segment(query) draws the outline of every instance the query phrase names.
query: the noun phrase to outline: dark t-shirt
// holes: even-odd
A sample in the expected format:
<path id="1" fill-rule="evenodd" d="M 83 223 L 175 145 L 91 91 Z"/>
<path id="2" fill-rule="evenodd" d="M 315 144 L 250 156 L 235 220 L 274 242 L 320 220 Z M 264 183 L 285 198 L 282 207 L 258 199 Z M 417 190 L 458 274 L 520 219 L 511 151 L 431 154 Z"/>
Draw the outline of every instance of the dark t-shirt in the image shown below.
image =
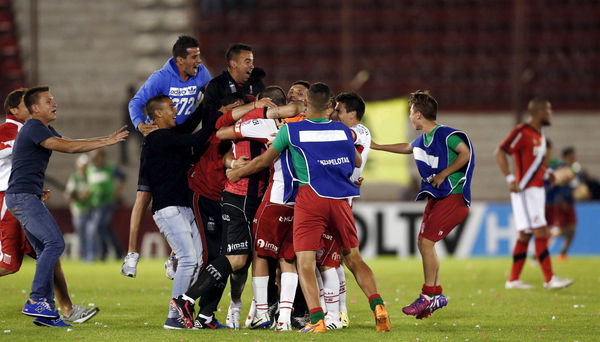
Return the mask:
<path id="1" fill-rule="evenodd" d="M 152 208 L 153 212 L 169 206 L 190 206 L 188 194 L 189 190 L 187 183 L 187 173 L 193 162 L 192 157 L 192 147 L 199 149 L 207 142 L 214 130 L 214 120 L 209 120 L 204 127 L 194 134 L 184 134 L 178 133 L 172 129 L 160 129 L 152 132 L 145 137 L 141 157 L 144 161 L 140 168 L 140 177 L 145 179 L 153 197 Z"/>
<path id="2" fill-rule="evenodd" d="M 12 168 L 6 193 L 28 193 L 42 196 L 45 173 L 52 151 L 41 146 L 40 143 L 49 138 L 54 137 L 62 137 L 50 126 L 45 126 L 40 120 L 31 118 L 27 121 L 19 132 L 14 144 L 12 156 Z"/>

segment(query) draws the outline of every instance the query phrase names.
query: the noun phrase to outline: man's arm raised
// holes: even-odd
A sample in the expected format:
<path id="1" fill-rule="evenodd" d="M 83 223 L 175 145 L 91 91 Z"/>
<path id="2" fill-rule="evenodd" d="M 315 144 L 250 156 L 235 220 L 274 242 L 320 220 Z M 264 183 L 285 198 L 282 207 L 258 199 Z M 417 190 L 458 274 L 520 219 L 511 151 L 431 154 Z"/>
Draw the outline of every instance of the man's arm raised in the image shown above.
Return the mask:
<path id="1" fill-rule="evenodd" d="M 68 153 L 88 152 L 105 146 L 109 146 L 125 140 L 130 133 L 126 129 L 127 126 L 123 126 L 118 130 L 110 135 L 104 137 L 85 139 L 71 139 L 67 138 L 51 137 L 41 142 L 40 145 L 47 149 Z"/>

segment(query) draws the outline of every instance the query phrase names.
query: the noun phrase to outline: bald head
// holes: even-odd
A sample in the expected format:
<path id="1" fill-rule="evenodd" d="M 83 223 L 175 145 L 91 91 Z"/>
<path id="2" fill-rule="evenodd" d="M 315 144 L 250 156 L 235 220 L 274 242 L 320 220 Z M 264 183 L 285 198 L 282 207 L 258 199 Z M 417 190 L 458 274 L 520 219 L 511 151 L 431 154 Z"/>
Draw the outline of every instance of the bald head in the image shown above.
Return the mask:
<path id="1" fill-rule="evenodd" d="M 531 116 L 532 120 L 539 122 L 543 126 L 549 126 L 551 123 L 552 110 L 551 103 L 546 99 L 537 97 L 530 100 L 528 104 L 528 111 Z"/>

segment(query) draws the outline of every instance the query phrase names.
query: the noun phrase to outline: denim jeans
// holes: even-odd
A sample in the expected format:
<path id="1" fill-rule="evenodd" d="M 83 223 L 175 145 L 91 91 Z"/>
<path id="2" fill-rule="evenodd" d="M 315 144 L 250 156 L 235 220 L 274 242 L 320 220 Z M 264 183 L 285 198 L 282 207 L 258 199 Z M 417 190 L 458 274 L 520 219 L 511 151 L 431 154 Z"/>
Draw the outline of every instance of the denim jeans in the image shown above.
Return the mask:
<path id="1" fill-rule="evenodd" d="M 172 299 L 186 292 L 191 285 L 197 278 L 199 269 L 202 263 L 203 246 L 192 209 L 188 207 L 170 206 L 159 210 L 154 213 L 153 218 L 161 233 L 166 239 L 170 247 L 176 254 L 178 262 L 172 289 Z M 173 318 L 178 317 L 177 312 L 170 309 L 168 317 Z"/>
<path id="2" fill-rule="evenodd" d="M 111 222 L 113 216 L 116 208 L 116 204 L 103 204 L 90 210 L 90 225 L 87 235 L 87 245 L 90 250 L 86 252 L 86 261 L 93 261 L 99 258 L 101 260 L 106 260 L 110 245 L 115 251 L 116 257 L 120 260 L 123 256 L 123 251 L 117 238 L 112 229 Z"/>
<path id="3" fill-rule="evenodd" d="M 54 309 L 55 308 L 53 287 L 54 269 L 57 262 L 64 250 L 65 246 L 64 239 L 56 221 L 43 203 L 37 195 L 25 193 L 14 194 L 6 193 L 5 200 L 9 211 L 17 218 L 24 230 L 29 241 L 35 250 L 37 257 L 36 268 L 31 291 L 30 298 L 36 301 L 44 298 Z"/>

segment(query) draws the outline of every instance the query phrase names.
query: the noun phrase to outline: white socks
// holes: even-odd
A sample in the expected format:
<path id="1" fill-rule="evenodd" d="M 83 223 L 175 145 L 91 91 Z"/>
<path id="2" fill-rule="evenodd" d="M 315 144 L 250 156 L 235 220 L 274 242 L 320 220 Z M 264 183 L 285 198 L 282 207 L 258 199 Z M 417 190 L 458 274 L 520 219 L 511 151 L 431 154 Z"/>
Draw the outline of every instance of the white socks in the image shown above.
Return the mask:
<path id="1" fill-rule="evenodd" d="M 339 301 L 339 290 L 340 288 L 338 275 L 336 269 L 331 268 L 321 273 L 323 280 L 323 287 L 324 299 L 327 310 L 327 314 L 335 321 L 340 319 L 339 312 L 340 312 Z"/>
<path id="2" fill-rule="evenodd" d="M 344 267 L 340 266 L 336 268 L 336 269 L 339 281 L 339 296 L 340 312 L 343 312 L 347 314 L 346 299 L 346 283 Z"/>
<path id="3" fill-rule="evenodd" d="M 280 291 L 279 312 L 279 317 L 278 322 L 290 322 L 292 309 L 298 283 L 298 277 L 297 273 L 289 272 L 281 273 L 281 287 Z"/>
<path id="4" fill-rule="evenodd" d="M 252 277 L 253 290 L 254 298 L 256 302 L 256 316 L 265 313 L 268 309 L 269 305 L 268 304 L 268 294 L 267 290 L 268 286 L 269 276 L 263 276 L 259 277 Z"/>

